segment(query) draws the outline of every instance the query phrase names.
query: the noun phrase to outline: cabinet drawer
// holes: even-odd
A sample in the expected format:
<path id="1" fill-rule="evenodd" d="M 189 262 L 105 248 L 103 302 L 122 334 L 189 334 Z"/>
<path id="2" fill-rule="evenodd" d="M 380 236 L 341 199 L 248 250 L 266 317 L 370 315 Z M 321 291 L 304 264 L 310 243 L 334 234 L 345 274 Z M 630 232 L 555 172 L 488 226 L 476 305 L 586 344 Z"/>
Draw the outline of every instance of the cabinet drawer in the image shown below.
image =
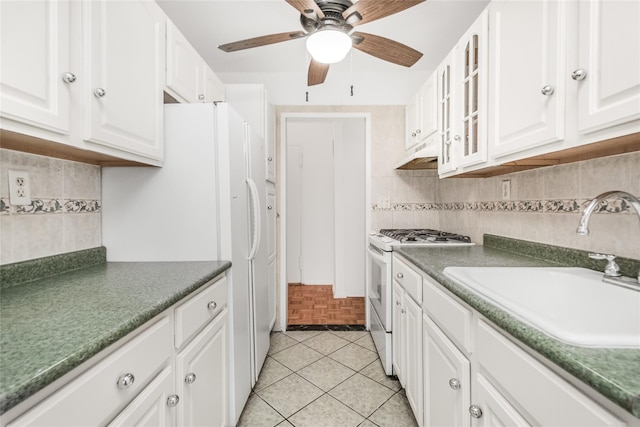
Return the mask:
<path id="1" fill-rule="evenodd" d="M 99 363 L 89 371 L 79 377 L 15 421 L 11 426 L 78 426 L 103 425 L 137 395 L 159 370 L 162 366 L 167 364 L 172 352 L 171 345 L 172 325 L 169 317 L 163 317 L 128 343 Z M 125 388 L 118 387 L 119 379 L 127 374 L 133 375 L 133 383 Z"/>
<path id="2" fill-rule="evenodd" d="M 394 278 L 414 300 L 419 304 L 422 302 L 422 276 L 416 272 L 407 264 L 394 255 L 393 260 L 393 274 Z"/>
<path id="3" fill-rule="evenodd" d="M 179 348 L 184 344 L 199 330 L 223 310 L 227 303 L 227 282 L 226 277 L 222 277 L 220 280 L 214 281 L 203 290 L 178 306 L 175 310 L 175 347 Z"/>
<path id="4" fill-rule="evenodd" d="M 458 346 L 470 353 L 471 353 L 471 336 L 472 312 L 450 296 L 431 280 L 425 278 L 423 284 L 423 309 L 443 330 Z"/>
<path id="5" fill-rule="evenodd" d="M 501 392 L 508 390 L 505 397 L 512 403 L 517 404 L 534 419 L 528 421 L 538 425 L 569 426 L 612 426 L 625 425 L 622 422 L 562 378 L 511 342 L 486 322 L 478 320 L 476 354 L 482 369 Z"/>

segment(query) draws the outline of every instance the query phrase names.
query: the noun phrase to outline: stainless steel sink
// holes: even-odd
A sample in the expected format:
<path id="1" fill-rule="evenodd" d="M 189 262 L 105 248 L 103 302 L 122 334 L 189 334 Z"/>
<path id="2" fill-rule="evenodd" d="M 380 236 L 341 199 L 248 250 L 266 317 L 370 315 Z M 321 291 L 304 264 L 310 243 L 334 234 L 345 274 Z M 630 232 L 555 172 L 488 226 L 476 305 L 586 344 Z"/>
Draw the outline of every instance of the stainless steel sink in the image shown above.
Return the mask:
<path id="1" fill-rule="evenodd" d="M 640 348 L 640 292 L 602 282 L 602 273 L 583 268 L 509 267 L 447 267 L 444 271 L 445 275 L 478 296 L 486 299 L 522 321 L 566 343 L 578 346 Z"/>

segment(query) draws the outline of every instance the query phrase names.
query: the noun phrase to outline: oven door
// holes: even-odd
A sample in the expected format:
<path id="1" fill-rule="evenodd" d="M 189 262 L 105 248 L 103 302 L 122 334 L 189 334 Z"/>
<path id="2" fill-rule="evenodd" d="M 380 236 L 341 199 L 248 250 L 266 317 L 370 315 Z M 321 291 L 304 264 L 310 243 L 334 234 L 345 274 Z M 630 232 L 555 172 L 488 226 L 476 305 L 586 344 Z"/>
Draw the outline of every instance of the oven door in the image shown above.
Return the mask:
<path id="1" fill-rule="evenodd" d="M 391 332 L 391 283 L 392 285 L 391 276 L 391 252 L 384 251 L 372 245 L 369 245 L 368 252 L 369 261 L 368 284 L 368 297 L 371 305 L 376 312 L 378 317 L 382 323 L 382 325 L 387 332 Z"/>

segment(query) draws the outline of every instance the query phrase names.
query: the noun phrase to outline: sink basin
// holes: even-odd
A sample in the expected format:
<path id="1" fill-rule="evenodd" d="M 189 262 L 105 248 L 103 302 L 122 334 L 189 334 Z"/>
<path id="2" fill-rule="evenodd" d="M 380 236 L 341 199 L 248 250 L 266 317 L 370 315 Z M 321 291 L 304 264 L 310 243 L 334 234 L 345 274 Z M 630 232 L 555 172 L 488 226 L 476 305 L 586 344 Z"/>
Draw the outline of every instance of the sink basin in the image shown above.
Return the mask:
<path id="1" fill-rule="evenodd" d="M 592 270 L 580 268 L 512 267 L 448 267 L 444 269 L 444 274 L 478 296 L 486 299 L 520 320 L 568 344 L 591 347 L 609 347 L 640 348 L 640 292 L 602 282 L 603 274 Z"/>

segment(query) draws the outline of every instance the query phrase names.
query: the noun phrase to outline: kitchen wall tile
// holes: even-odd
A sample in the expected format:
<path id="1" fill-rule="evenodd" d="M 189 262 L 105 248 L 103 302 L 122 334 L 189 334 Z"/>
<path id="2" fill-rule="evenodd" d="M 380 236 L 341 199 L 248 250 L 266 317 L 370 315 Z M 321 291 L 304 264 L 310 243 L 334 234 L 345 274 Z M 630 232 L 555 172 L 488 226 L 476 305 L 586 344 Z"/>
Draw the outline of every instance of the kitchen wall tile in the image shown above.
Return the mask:
<path id="1" fill-rule="evenodd" d="M 24 170 L 29 173 L 31 194 L 32 198 L 63 198 L 63 166 L 65 161 L 53 158 L 7 150 L 3 150 L 9 153 L 10 165 L 10 169 Z M 76 164 L 76 162 L 66 162 Z"/>
<path id="2" fill-rule="evenodd" d="M 101 232 L 101 213 L 85 213 L 74 215 L 62 215 L 64 231 L 64 251 L 69 252 L 97 247 L 102 245 Z"/>
<path id="3" fill-rule="evenodd" d="M 7 215 L 0 215 L 0 264 L 7 264 L 13 262 L 12 238 L 13 234 L 12 230 L 13 222 L 11 218 Z"/>
<path id="4" fill-rule="evenodd" d="M 504 180 L 511 180 L 511 197 L 515 200 L 541 200 L 544 196 L 544 182 L 542 177 L 546 169 L 534 169 L 529 171 L 525 171 L 507 175 L 500 177 L 500 183 Z"/>
<path id="5" fill-rule="evenodd" d="M 435 210 L 419 210 L 414 212 L 414 221 L 415 227 L 420 228 L 428 228 L 438 230 L 440 230 L 440 215 L 439 211 Z"/>
<path id="6" fill-rule="evenodd" d="M 544 192 L 543 197 L 546 199 L 558 199 L 574 197 L 578 197 L 580 189 L 580 163 L 572 163 L 570 164 L 547 167 L 544 170 L 542 175 Z"/>
<path id="7" fill-rule="evenodd" d="M 392 228 L 415 228 L 414 211 L 408 211 L 394 211 L 392 214 L 393 219 L 392 224 Z"/>
<path id="8" fill-rule="evenodd" d="M 8 173 L 9 168 L 10 170 L 10 156 L 12 151 L 0 149 L 0 198 L 8 198 L 9 194 Z"/>
<path id="9" fill-rule="evenodd" d="M 12 262 L 38 258 L 46 256 L 59 254 L 64 252 L 63 233 L 63 216 L 58 214 L 49 215 L 45 214 L 35 214 L 33 215 L 25 214 L 12 215 Z"/>
<path id="10" fill-rule="evenodd" d="M 580 193 L 577 195 L 585 199 L 590 199 L 606 191 L 619 190 L 627 191 L 637 196 L 640 191 L 640 153 L 634 153 L 584 161 L 579 163 L 581 180 Z"/>
<path id="11" fill-rule="evenodd" d="M 101 199 L 101 170 L 99 166 L 85 164 L 72 162 L 66 162 L 64 166 L 64 197 L 67 199 Z"/>

